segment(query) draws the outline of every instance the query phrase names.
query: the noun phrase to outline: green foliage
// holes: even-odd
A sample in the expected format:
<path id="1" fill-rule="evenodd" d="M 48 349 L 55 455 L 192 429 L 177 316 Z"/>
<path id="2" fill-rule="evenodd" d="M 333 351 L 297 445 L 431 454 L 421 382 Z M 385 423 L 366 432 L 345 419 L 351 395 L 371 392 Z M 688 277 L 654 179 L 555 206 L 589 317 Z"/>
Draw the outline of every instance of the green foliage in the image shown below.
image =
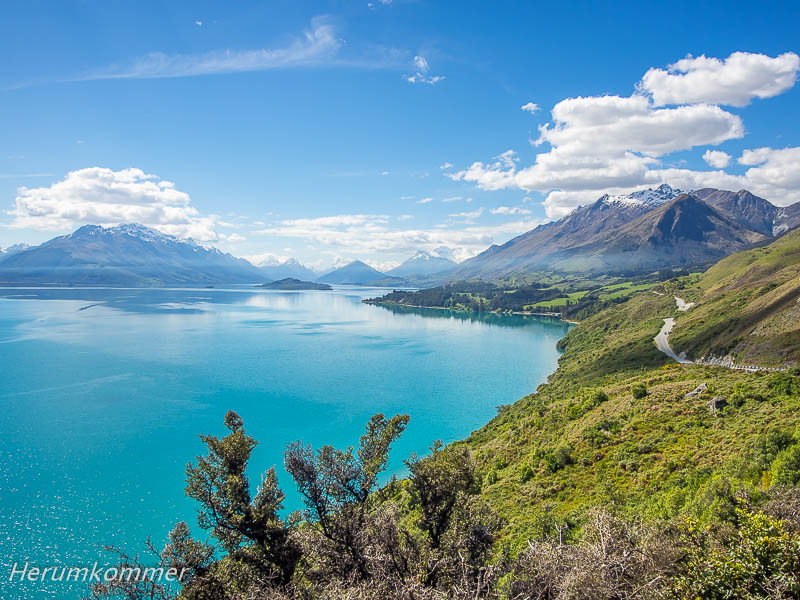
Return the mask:
<path id="1" fill-rule="evenodd" d="M 720 544 L 712 543 L 710 527 L 703 527 L 696 521 L 689 519 L 685 529 L 685 540 L 689 550 L 682 564 L 680 574 L 672 581 L 672 591 L 676 597 L 708 600 L 774 598 L 796 598 L 800 591 L 800 536 L 797 532 L 789 531 L 784 523 L 760 513 L 750 513 L 740 508 L 736 510 L 740 523 L 736 535 Z"/>
<path id="2" fill-rule="evenodd" d="M 795 444 L 781 451 L 776 457 L 771 466 L 772 480 L 773 484 L 786 485 L 794 485 L 800 482 L 800 444 Z"/>
<path id="3" fill-rule="evenodd" d="M 777 395 L 791 396 L 800 394 L 800 385 L 796 377 L 784 372 L 770 374 L 767 384 L 768 388 Z"/>
<path id="4" fill-rule="evenodd" d="M 640 382 L 633 385 L 630 388 L 632 396 L 636 399 L 641 399 L 647 396 L 648 394 L 647 386 L 643 383 Z"/>
<path id="5" fill-rule="evenodd" d="M 242 419 L 232 410 L 225 415 L 224 422 L 230 433 L 222 438 L 206 435 L 199 436 L 209 449 L 207 454 L 196 458 L 197 463 L 186 466 L 186 495 L 199 504 L 198 523 L 202 528 L 207 529 L 229 555 L 248 561 L 259 561 L 284 583 L 290 580 L 300 557 L 298 548 L 289 539 L 290 527 L 279 515 L 285 495 L 279 488 L 275 471 L 271 469 L 262 475 L 261 484 L 255 497 L 251 497 L 246 469 L 256 441 L 245 433 Z"/>
<path id="6" fill-rule="evenodd" d="M 480 483 L 475 471 L 474 462 L 467 448 L 462 446 L 455 446 L 444 448 L 441 442 L 437 441 L 431 448 L 430 455 L 422 459 L 412 456 L 406 463 L 410 472 L 411 492 L 413 503 L 421 508 L 421 526 L 429 535 L 433 549 L 439 547 L 459 501 L 466 495 L 479 493 Z"/>
<path id="7" fill-rule="evenodd" d="M 572 463 L 572 449 L 566 445 L 562 445 L 549 452 L 545 453 L 543 458 L 547 471 L 551 473 L 554 473 L 562 469 Z"/>

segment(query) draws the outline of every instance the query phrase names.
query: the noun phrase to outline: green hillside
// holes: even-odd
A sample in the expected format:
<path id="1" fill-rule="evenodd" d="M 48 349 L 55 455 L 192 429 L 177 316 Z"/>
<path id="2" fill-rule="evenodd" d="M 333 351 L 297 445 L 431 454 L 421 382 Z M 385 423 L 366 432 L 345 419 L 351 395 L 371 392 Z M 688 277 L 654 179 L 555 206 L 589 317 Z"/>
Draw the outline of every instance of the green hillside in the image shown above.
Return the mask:
<path id="1" fill-rule="evenodd" d="M 690 357 L 732 353 L 736 361 L 766 365 L 796 366 L 800 357 L 800 321 L 797 317 L 800 259 L 800 232 L 794 232 L 766 247 L 733 255 L 702 274 L 666 282 L 592 317 L 570 331 L 560 344 L 564 351 L 558 370 L 536 393 L 500 410 L 498 416 L 467 440 L 485 476 L 484 495 L 508 522 L 508 533 L 517 541 L 539 536 L 558 522 L 578 528 L 590 507 L 616 505 L 625 512 L 653 518 L 672 518 L 686 513 L 714 521 L 726 510 L 731 513 L 737 491 L 759 496 L 774 482 L 776 453 L 763 455 L 763 436 L 793 437 L 800 422 L 799 380 L 788 372 L 746 372 L 711 366 L 679 366 L 660 352 L 652 342 L 666 316 L 677 318 L 670 341 L 676 351 L 685 350 Z M 674 294 L 697 304 L 686 313 L 677 310 Z M 724 397 L 727 407 L 712 413 L 707 404 L 714 397 Z M 709 390 L 688 400 L 685 395 L 704 382 Z M 636 386 L 647 391 L 642 397 L 634 397 Z"/>

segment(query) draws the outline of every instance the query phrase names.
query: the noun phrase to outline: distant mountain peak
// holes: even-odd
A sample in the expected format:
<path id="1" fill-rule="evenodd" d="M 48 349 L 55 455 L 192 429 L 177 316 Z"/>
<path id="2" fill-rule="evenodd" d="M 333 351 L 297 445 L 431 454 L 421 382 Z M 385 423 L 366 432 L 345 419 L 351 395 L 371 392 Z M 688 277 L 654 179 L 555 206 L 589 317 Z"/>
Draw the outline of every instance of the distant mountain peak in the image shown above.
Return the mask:
<path id="1" fill-rule="evenodd" d="M 609 205 L 636 206 L 657 206 L 667 202 L 684 192 L 667 184 L 663 184 L 654 189 L 650 188 L 623 195 L 615 195 L 605 194 L 597 202 Z"/>
<path id="2" fill-rule="evenodd" d="M 317 281 L 326 283 L 341 284 L 366 284 L 382 278 L 384 274 L 371 267 L 362 261 L 358 260 L 349 261 L 349 263 L 319 277 Z"/>
<path id="3" fill-rule="evenodd" d="M 137 223 L 125 223 L 110 227 L 105 227 L 98 225 L 83 225 L 67 237 L 74 238 L 79 238 L 88 236 L 107 235 L 125 235 L 141 241 L 153 243 L 185 243 L 194 246 L 198 245 L 189 238 L 183 239 L 167 234 L 147 226 Z"/>
<path id="4" fill-rule="evenodd" d="M 395 268 L 387 272 L 387 276 L 394 277 L 425 276 L 449 270 L 457 265 L 448 255 L 452 254 L 448 247 L 438 247 L 431 252 L 424 250 L 419 250 L 411 257 Z"/>

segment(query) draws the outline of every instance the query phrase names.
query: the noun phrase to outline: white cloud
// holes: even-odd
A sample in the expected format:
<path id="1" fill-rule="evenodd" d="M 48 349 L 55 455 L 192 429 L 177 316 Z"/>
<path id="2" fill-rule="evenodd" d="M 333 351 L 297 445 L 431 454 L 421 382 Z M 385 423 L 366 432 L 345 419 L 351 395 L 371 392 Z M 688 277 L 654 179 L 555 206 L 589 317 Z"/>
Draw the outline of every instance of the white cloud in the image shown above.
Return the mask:
<path id="1" fill-rule="evenodd" d="M 490 210 L 490 214 L 511 215 L 524 215 L 531 214 L 531 210 L 521 207 L 515 207 L 501 206 Z"/>
<path id="2" fill-rule="evenodd" d="M 299 219 L 285 220 L 256 233 L 276 237 L 298 238 L 321 249 L 320 253 L 353 258 L 362 258 L 377 254 L 391 254 L 406 256 L 421 250 L 441 252 L 443 246 L 451 249 L 456 260 L 463 260 L 484 250 L 491 244 L 528 231 L 542 223 L 540 219 L 530 219 L 508 222 L 493 226 L 480 226 L 464 222 L 457 225 L 448 223 L 429 229 L 392 229 L 385 215 L 360 215 L 338 215 L 313 219 Z M 469 215 L 474 219 L 480 215 L 475 211 Z"/>
<path id="3" fill-rule="evenodd" d="M 484 213 L 484 208 L 480 207 L 473 211 L 455 213 L 448 216 L 456 221 L 461 222 L 468 224 L 473 224 L 475 220 L 479 218 Z"/>
<path id="4" fill-rule="evenodd" d="M 750 190 L 778 204 L 784 204 L 797 195 L 791 163 L 798 164 L 792 150 L 758 149 L 744 152 L 738 163 L 756 167 L 737 177 L 720 170 L 695 172 L 684 168 L 667 168 L 664 158 L 675 152 L 718 145 L 726 141 L 745 137 L 745 127 L 741 117 L 705 101 L 713 98 L 708 90 L 697 102 L 675 106 L 662 106 L 664 90 L 653 85 L 646 91 L 641 83 L 640 90 L 653 94 L 634 93 L 630 96 L 613 95 L 567 98 L 557 103 L 551 111 L 551 121 L 540 126 L 538 136 L 532 143 L 534 148 L 541 148 L 530 165 L 521 167 L 515 154 L 507 151 L 488 162 L 476 161 L 466 168 L 444 174 L 453 180 L 470 182 L 485 190 L 518 189 L 545 194 L 544 207 L 548 218 L 559 218 L 578 206 L 595 200 L 604 193 L 623 193 L 665 183 L 686 189 L 709 186 Z M 749 97 L 765 97 L 778 93 L 794 82 L 796 55 L 784 55 L 773 59 L 738 53 L 726 60 L 712 63 L 710 78 L 718 85 L 739 73 L 745 73 L 747 82 L 760 82 L 749 87 Z M 722 151 L 705 148 L 703 156 L 715 169 L 725 169 L 732 158 Z M 692 58 L 688 63 L 679 62 L 675 68 L 693 81 L 705 67 Z M 741 104 L 731 92 L 734 87 L 721 86 L 713 100 Z M 765 70 L 775 75 L 777 83 L 771 86 L 758 74 Z M 656 81 L 651 69 L 648 82 Z"/>
<path id="5" fill-rule="evenodd" d="M 409 214 L 403 214 L 398 216 L 395 218 L 399 221 L 406 221 L 410 220 L 414 218 L 414 216 Z"/>
<path id="6" fill-rule="evenodd" d="M 744 150 L 741 157 L 736 161 L 740 164 L 750 166 L 761 164 L 767 161 L 773 151 L 770 147 L 763 147 L 751 150 L 749 149 Z"/>
<path id="7" fill-rule="evenodd" d="M 516 155 L 516 151 L 510 149 L 495 157 L 504 167 L 513 168 L 519 160 Z"/>
<path id="8" fill-rule="evenodd" d="M 715 145 L 730 139 L 741 138 L 744 134 L 744 127 L 740 118 L 716 106 L 700 104 L 673 108 L 654 108 L 646 97 L 635 95 L 629 97 L 611 96 L 570 98 L 556 104 L 552 112 L 554 123 L 541 126 L 537 145 L 547 143 L 564 153 L 584 156 L 618 154 L 631 151 L 654 157 L 700 145 Z"/>
<path id="9" fill-rule="evenodd" d="M 427 60 L 425 57 L 417 55 L 412 59 L 416 70 L 415 74 L 410 76 L 406 75 L 405 78 L 409 83 L 423 83 L 433 85 L 445 79 L 445 76 L 433 75 L 430 74 L 430 68 Z"/>
<path id="10" fill-rule="evenodd" d="M 533 114 L 536 112 L 540 110 L 540 108 L 538 104 L 531 102 L 529 102 L 521 106 L 521 110 L 524 111 L 531 113 L 529 114 Z"/>
<path id="11" fill-rule="evenodd" d="M 713 150 L 707 150 L 702 157 L 706 163 L 713 167 L 722 169 L 727 167 L 730 163 L 732 157 L 728 154 L 726 152 Z"/>
<path id="12" fill-rule="evenodd" d="M 237 233 L 233 233 L 229 235 L 226 238 L 228 242 L 239 242 L 246 241 L 245 237 Z"/>
<path id="13" fill-rule="evenodd" d="M 425 204 L 429 203 L 433 201 L 433 198 L 431 197 L 426 197 L 417 201 L 416 204 Z"/>
<path id="14" fill-rule="evenodd" d="M 791 51 L 773 58 L 763 54 L 735 52 L 726 59 L 709 58 L 705 56 L 684 58 L 664 69 L 652 68 L 646 72 L 638 87 L 644 92 L 651 94 L 656 105 L 699 103 L 722 104 L 736 106 L 745 106 L 754 98 L 769 98 L 785 92 L 795 84 L 800 66 L 800 57 Z"/>
<path id="15" fill-rule="evenodd" d="M 121 223 L 137 222 L 179 237 L 191 237 L 199 241 L 213 241 L 219 239 L 215 229 L 215 217 L 202 217 L 190 203 L 189 195 L 175 188 L 175 184 L 135 168 L 114 171 L 106 168 L 94 167 L 69 172 L 63 180 L 46 187 L 33 188 L 19 187 L 14 208 L 9 212 L 14 218 L 11 227 L 63 231 L 69 230 L 80 224 L 115 225 Z"/>
<path id="16" fill-rule="evenodd" d="M 449 197 L 446 197 L 441 199 L 442 204 L 443 203 L 449 203 L 459 201 L 463 199 L 462 196 L 453 196 Z"/>
<path id="17" fill-rule="evenodd" d="M 453 166 L 453 164 L 449 162 L 446 162 L 439 166 L 441 170 L 446 170 L 452 168 Z"/>

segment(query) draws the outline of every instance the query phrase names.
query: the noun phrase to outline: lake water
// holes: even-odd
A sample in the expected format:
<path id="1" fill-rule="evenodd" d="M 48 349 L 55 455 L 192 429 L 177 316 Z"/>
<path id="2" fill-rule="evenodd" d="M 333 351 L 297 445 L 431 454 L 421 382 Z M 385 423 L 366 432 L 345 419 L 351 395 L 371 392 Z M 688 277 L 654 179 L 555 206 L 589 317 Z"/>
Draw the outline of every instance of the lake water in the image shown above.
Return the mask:
<path id="1" fill-rule="evenodd" d="M 136 553 L 150 535 L 159 549 L 173 523 L 182 519 L 195 526 L 194 503 L 183 496 L 185 464 L 204 451 L 199 433 L 224 434 L 223 415 L 232 408 L 243 417 L 247 431 L 259 441 L 252 460 L 251 482 L 258 482 L 258 473 L 276 464 L 290 509 L 300 508 L 299 498 L 282 466 L 282 450 L 293 440 L 344 447 L 356 443 L 368 418 L 376 412 L 410 414 L 409 428 L 393 450 L 392 472 L 402 473 L 402 462 L 412 451 L 422 453 L 436 439 L 448 441 L 463 438 L 494 416 L 497 405 L 510 403 L 535 389 L 557 365 L 556 341 L 566 333 L 567 325 L 548 318 L 491 315 L 483 317 L 433 310 L 389 309 L 360 302 L 383 291 L 366 288 L 344 288 L 329 292 L 284 292 L 238 288 L 214 289 L 0 289 L 0 598 L 76 598 L 85 586 L 7 583 L 13 562 L 65 566 L 114 563 L 100 548 L 111 543 Z"/>

